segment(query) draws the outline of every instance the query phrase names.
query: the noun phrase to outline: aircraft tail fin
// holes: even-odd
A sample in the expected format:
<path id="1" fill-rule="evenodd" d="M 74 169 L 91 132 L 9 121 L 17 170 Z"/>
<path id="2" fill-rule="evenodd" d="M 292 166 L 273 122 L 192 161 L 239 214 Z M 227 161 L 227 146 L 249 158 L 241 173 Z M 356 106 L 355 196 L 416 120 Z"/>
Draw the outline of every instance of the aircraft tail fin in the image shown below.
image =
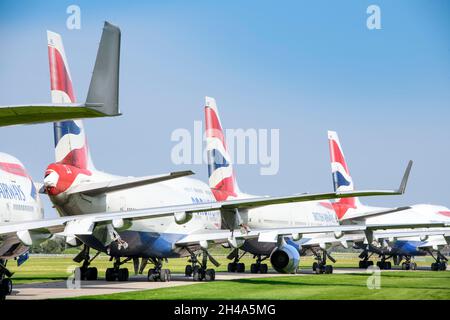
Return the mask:
<path id="1" fill-rule="evenodd" d="M 350 191 L 354 191 L 354 184 L 347 165 L 337 132 L 333 131 L 328 131 L 328 137 L 332 174 L 333 184 L 335 192 Z M 356 209 L 361 206 L 359 199 L 355 197 L 350 198 L 342 198 L 332 204 L 339 219 L 342 220 L 349 209 Z"/>
<path id="2" fill-rule="evenodd" d="M 105 22 L 101 39 L 85 105 L 86 107 L 101 110 L 102 113 L 109 115 L 118 115 L 119 62 L 120 58 L 120 29 L 112 24 Z M 74 166 L 81 169 L 95 169 L 89 153 L 86 135 L 81 120 L 69 120 L 54 123 L 55 156 L 56 162 Z M 74 104 L 76 100 L 68 64 L 60 34 L 47 31 L 52 103 L 60 104 Z"/>
<path id="3" fill-rule="evenodd" d="M 237 197 L 239 192 L 231 159 L 227 146 L 223 129 L 221 124 L 215 99 L 210 97 L 205 97 L 205 126 L 207 143 L 208 167 L 209 185 L 217 201 L 223 201 L 228 199 L 231 197 Z"/>
<path id="4" fill-rule="evenodd" d="M 65 120 L 67 121 L 55 122 L 53 125 L 54 129 L 55 157 L 56 162 L 74 166 L 81 169 L 86 169 L 91 166 L 88 164 L 91 163 L 83 124 L 81 120 Z M 75 103 L 76 99 L 68 64 L 61 36 L 55 32 L 47 31 L 51 92 L 52 103 Z"/>

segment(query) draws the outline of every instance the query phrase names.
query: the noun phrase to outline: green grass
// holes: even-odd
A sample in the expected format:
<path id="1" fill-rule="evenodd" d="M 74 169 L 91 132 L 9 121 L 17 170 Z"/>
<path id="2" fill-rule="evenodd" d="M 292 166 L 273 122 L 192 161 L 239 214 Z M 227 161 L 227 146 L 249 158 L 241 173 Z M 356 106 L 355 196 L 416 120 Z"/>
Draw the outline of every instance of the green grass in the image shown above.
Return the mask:
<path id="1" fill-rule="evenodd" d="M 369 290 L 366 285 L 369 274 L 360 274 L 306 275 L 283 277 L 233 280 L 227 281 L 205 282 L 191 285 L 108 295 L 81 297 L 76 299 L 255 299 L 402 299 L 450 299 L 450 272 L 412 271 L 401 271 L 397 272 L 383 272 L 381 279 L 381 290 Z M 78 265 L 72 261 L 72 255 L 65 256 L 33 256 L 19 268 L 10 262 L 8 266 L 14 273 L 13 280 L 15 284 L 38 282 L 61 281 L 66 280 L 70 274 L 70 270 Z M 346 268 L 355 268 L 359 260 L 355 254 L 340 253 L 334 255 L 338 260 L 334 267 Z M 106 255 L 101 255 L 91 264 L 99 269 L 99 277 L 104 277 L 105 270 L 113 264 Z M 182 259 L 171 259 L 165 266 L 175 273 L 183 273 L 187 258 Z M 215 256 L 221 264 L 216 271 L 226 271 L 228 261 L 222 252 L 216 252 Z M 310 269 L 313 261 L 312 257 L 303 257 L 299 266 L 303 269 Z M 422 258 L 416 261 L 419 266 L 429 266 L 433 260 L 429 258 Z M 253 261 L 250 256 L 245 256 L 242 260 L 248 268 Z M 130 262 L 126 264 L 132 274 L 133 266 Z"/>
<path id="2" fill-rule="evenodd" d="M 230 299 L 247 299 L 254 300 L 275 299 L 286 300 L 309 299 L 325 299 L 329 300 L 342 299 L 360 300 L 373 299 L 378 300 L 395 299 L 403 300 L 420 299 L 450 299 L 450 272 L 406 272 L 398 271 L 396 272 L 383 272 L 381 276 L 381 289 L 367 289 L 368 274 L 357 274 L 307 275 L 284 277 L 246 279 L 212 282 L 160 289 L 104 295 L 80 297 L 74 299 L 105 300 L 161 300 L 196 299 L 204 300 L 213 299 L 225 300 Z"/>

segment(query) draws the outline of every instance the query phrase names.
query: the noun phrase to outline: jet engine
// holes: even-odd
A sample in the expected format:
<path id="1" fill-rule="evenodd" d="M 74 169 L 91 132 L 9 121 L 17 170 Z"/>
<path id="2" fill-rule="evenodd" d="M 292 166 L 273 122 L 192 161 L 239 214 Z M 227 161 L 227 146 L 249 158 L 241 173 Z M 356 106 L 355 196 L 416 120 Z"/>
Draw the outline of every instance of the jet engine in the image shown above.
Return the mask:
<path id="1" fill-rule="evenodd" d="M 299 264 L 300 260 L 300 255 L 297 249 L 291 245 L 285 244 L 280 247 L 276 248 L 271 254 L 270 259 L 272 266 L 277 272 L 282 273 L 290 273 L 295 272 Z"/>

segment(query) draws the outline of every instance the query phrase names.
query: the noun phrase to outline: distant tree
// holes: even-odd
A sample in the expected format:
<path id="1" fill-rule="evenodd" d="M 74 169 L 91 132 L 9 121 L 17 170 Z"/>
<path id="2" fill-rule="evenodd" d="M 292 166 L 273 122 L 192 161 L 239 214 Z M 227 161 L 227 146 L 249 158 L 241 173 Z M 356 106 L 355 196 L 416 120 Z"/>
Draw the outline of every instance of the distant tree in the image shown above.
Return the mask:
<path id="1" fill-rule="evenodd" d="M 65 243 L 64 239 L 57 237 L 53 237 L 39 244 L 37 244 L 33 245 L 30 249 L 30 253 L 52 254 L 58 254 L 62 253 L 65 249 Z"/>

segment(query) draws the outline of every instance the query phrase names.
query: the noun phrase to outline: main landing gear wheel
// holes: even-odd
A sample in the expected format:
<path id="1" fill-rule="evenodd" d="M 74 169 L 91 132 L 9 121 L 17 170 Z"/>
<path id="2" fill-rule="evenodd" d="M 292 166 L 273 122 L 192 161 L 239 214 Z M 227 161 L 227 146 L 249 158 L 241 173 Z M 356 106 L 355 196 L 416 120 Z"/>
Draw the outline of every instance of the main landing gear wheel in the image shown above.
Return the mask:
<path id="1" fill-rule="evenodd" d="M 406 261 L 408 262 L 403 262 L 401 266 L 402 266 L 402 270 L 416 270 L 417 268 L 417 264 L 414 262 L 410 262 Z"/>
<path id="2" fill-rule="evenodd" d="M 0 300 L 5 300 L 5 295 L 10 295 L 12 292 L 13 287 L 12 280 L 9 278 L 13 275 L 12 274 L 6 267 L 7 261 L 2 259 L 0 259 Z"/>
<path id="3" fill-rule="evenodd" d="M 445 262 L 436 262 L 431 264 L 431 270 L 434 271 L 445 271 L 447 268 L 447 263 Z"/>
<path id="4" fill-rule="evenodd" d="M 268 265 L 266 264 L 264 264 L 261 262 L 268 258 L 266 257 L 262 258 L 261 255 L 257 255 L 259 256 L 256 256 L 256 263 L 251 264 L 250 268 L 250 272 L 255 274 L 257 273 L 266 274 L 268 271 Z"/>
<path id="5" fill-rule="evenodd" d="M 155 269 L 151 268 L 153 269 L 149 269 L 147 279 L 151 282 L 161 281 L 162 282 L 170 282 L 171 280 L 171 273 L 169 269 L 158 269 L 160 270 Z"/>
<path id="6" fill-rule="evenodd" d="M 186 265 L 185 270 L 185 276 L 189 277 L 192 276 L 193 272 L 193 267 L 190 265 Z"/>
<path id="7" fill-rule="evenodd" d="M 93 281 L 98 279 L 98 271 L 96 267 L 90 267 L 86 268 L 82 267 L 77 267 L 75 271 L 75 274 L 79 274 L 80 276 L 80 280 L 82 280 Z"/>
<path id="8" fill-rule="evenodd" d="M 121 262 L 119 257 L 115 257 L 117 258 L 110 258 L 115 260 L 113 268 L 107 268 L 105 275 L 105 280 L 108 281 L 115 281 L 117 280 L 122 282 L 124 281 L 128 281 L 129 277 L 129 272 L 127 268 L 120 268 L 121 265 L 131 260 L 131 258 L 127 258 Z M 97 271 L 91 271 L 93 274 Z"/>
<path id="9" fill-rule="evenodd" d="M 1 281 L 0 286 L 0 295 L 10 295 L 12 292 L 13 286 L 12 282 L 10 278 L 5 278 Z"/>
<path id="10" fill-rule="evenodd" d="M 382 260 L 377 262 L 377 267 L 381 269 L 382 270 L 390 270 L 392 267 L 391 262 L 389 261 Z"/>
<path id="11" fill-rule="evenodd" d="M 431 270 L 434 271 L 443 271 L 447 270 L 447 263 L 448 259 L 439 251 L 436 251 L 436 257 L 430 249 L 429 253 L 435 260 L 435 262 L 431 264 Z"/>
<path id="12" fill-rule="evenodd" d="M 219 266 L 219 264 L 209 253 L 206 249 L 202 249 L 202 254 L 201 252 L 202 257 L 201 261 L 198 260 L 196 255 L 187 247 L 188 252 L 192 255 L 189 261 L 192 263 L 192 267 L 188 265 L 185 269 L 185 275 L 191 275 L 194 281 L 215 281 L 215 269 L 207 269 L 208 260 L 216 266 Z"/>
<path id="13" fill-rule="evenodd" d="M 244 273 L 246 269 L 246 267 L 244 263 L 239 263 L 240 259 L 246 254 L 245 250 L 242 255 L 239 255 L 239 249 L 235 248 L 237 249 L 232 250 L 228 256 L 226 257 L 230 260 L 233 260 L 233 262 L 228 263 L 227 270 L 228 272 L 235 273 L 235 272 L 240 273 Z"/>
<path id="14" fill-rule="evenodd" d="M 365 269 L 371 266 L 373 266 L 373 261 L 369 260 L 362 260 L 360 261 L 359 262 L 359 268 L 361 269 Z"/>
<path id="15" fill-rule="evenodd" d="M 205 280 L 208 281 L 214 281 L 215 279 L 215 270 L 213 269 L 207 269 L 205 273 Z"/>
<path id="16" fill-rule="evenodd" d="M 321 255 L 321 253 L 314 250 L 315 251 L 312 251 L 315 256 L 315 258 L 317 261 L 313 263 L 312 268 L 313 272 L 317 274 L 332 274 L 333 272 L 333 267 L 332 265 L 328 265 L 326 264 L 327 260 L 327 256 L 329 256 L 331 261 L 335 262 L 334 258 L 332 258 L 324 249 Z"/>
<path id="17" fill-rule="evenodd" d="M 147 277 L 148 281 L 157 281 L 166 282 L 171 281 L 171 273 L 169 269 L 162 269 L 162 259 L 160 258 L 149 258 L 149 259 L 155 266 L 155 268 L 153 268 L 149 269 Z"/>
<path id="18" fill-rule="evenodd" d="M 245 265 L 244 263 L 240 263 L 232 262 L 230 263 L 229 263 L 227 268 L 228 272 L 244 273 L 245 271 Z"/>
<path id="19" fill-rule="evenodd" d="M 72 260 L 79 263 L 83 262 L 81 267 L 76 268 L 75 273 L 75 274 L 80 276 L 80 280 L 86 280 L 90 281 L 97 280 L 98 278 L 98 272 L 97 268 L 93 267 L 89 267 L 89 266 L 92 262 L 100 253 L 100 251 L 99 251 L 94 255 L 92 259 L 90 258 L 89 253 L 90 249 L 88 246 L 84 245 L 83 250 Z"/>

